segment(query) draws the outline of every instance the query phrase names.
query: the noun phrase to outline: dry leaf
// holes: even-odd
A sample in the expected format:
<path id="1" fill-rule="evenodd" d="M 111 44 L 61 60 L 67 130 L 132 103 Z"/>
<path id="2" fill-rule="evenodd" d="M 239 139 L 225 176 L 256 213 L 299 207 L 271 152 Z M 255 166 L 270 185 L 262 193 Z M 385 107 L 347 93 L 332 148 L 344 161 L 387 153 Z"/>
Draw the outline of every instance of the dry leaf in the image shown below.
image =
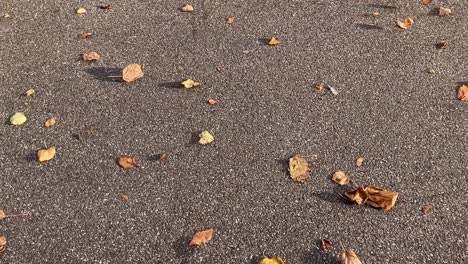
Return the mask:
<path id="1" fill-rule="evenodd" d="M 76 13 L 79 14 L 86 14 L 87 12 L 87 10 L 83 8 L 80 8 L 76 10 Z"/>
<path id="2" fill-rule="evenodd" d="M 123 169 L 127 169 L 134 168 L 139 166 L 137 160 L 136 161 L 135 157 L 129 156 L 121 156 L 118 161 L 119 166 L 123 168 Z"/>
<path id="3" fill-rule="evenodd" d="M 190 244 L 192 246 L 197 246 L 206 244 L 212 239 L 213 235 L 213 230 L 211 227 L 210 229 L 198 232 L 193 236 L 191 241 Z"/>
<path id="4" fill-rule="evenodd" d="M 85 39 L 86 38 L 90 38 L 93 34 L 94 33 L 86 32 L 81 34 L 80 33 L 80 38 Z"/>
<path id="5" fill-rule="evenodd" d="M 324 250 L 328 250 L 332 248 L 333 246 L 331 241 L 326 239 L 322 239 L 321 242 L 323 251 Z"/>
<path id="6" fill-rule="evenodd" d="M 406 17 L 408 18 L 404 18 L 406 19 L 402 21 L 398 20 L 398 22 L 397 22 L 399 27 L 405 29 L 407 29 L 411 27 L 414 23 L 413 19 L 409 17 Z"/>
<path id="7" fill-rule="evenodd" d="M 349 191 L 345 193 L 345 196 L 349 198 L 351 201 L 355 201 L 355 202 L 360 205 L 365 204 L 368 198 L 368 194 L 366 190 L 361 186 L 358 186 L 355 190 Z"/>
<path id="8" fill-rule="evenodd" d="M 167 159 L 167 155 L 163 153 L 161 153 L 159 157 L 159 160 L 162 161 L 166 161 Z"/>
<path id="9" fill-rule="evenodd" d="M 6 218 L 6 215 L 3 210 L 0 209 L 0 221 Z"/>
<path id="10" fill-rule="evenodd" d="M 56 149 L 55 147 L 51 147 L 47 149 L 42 149 L 37 152 L 38 160 L 41 162 L 48 161 L 54 158 L 56 154 Z"/>
<path id="11" fill-rule="evenodd" d="M 325 89 L 325 85 L 326 87 L 325 83 L 316 83 L 314 86 L 314 87 L 317 93 L 318 92 L 323 92 Z"/>
<path id="12" fill-rule="evenodd" d="M 31 96 L 35 95 L 35 90 L 33 89 L 29 89 L 23 93 L 27 96 Z"/>
<path id="13" fill-rule="evenodd" d="M 457 97 L 458 99 L 464 101 L 468 101 L 468 85 L 464 84 L 463 85 L 462 84 L 458 90 L 457 95 Z"/>
<path id="14" fill-rule="evenodd" d="M 310 170 L 310 168 L 308 163 L 306 159 L 299 155 L 295 155 L 289 159 L 289 168 L 290 176 L 294 181 L 301 182 L 305 182 L 305 181 L 308 177 Z"/>
<path id="15" fill-rule="evenodd" d="M 185 12 L 190 12 L 194 11 L 194 9 L 192 5 L 188 4 L 187 4 L 182 7 L 181 8 L 182 11 Z"/>
<path id="16" fill-rule="evenodd" d="M 123 78 L 123 80 L 127 82 L 131 82 L 141 78 L 144 76 L 144 65 L 136 64 L 130 64 L 123 69 L 123 74 L 122 72 Z"/>
<path id="17" fill-rule="evenodd" d="M 423 5 L 427 5 L 431 3 L 433 1 L 431 0 L 424 0 L 422 1 Z"/>
<path id="18" fill-rule="evenodd" d="M 49 119 L 45 122 L 44 126 L 48 128 L 54 126 L 56 123 L 56 119 L 57 118 L 53 117 Z"/>
<path id="19" fill-rule="evenodd" d="M 83 54 L 83 60 L 88 61 L 95 61 L 99 59 L 100 57 L 100 56 L 97 52 L 91 51 L 89 52 L 87 52 Z"/>
<path id="20" fill-rule="evenodd" d="M 111 4 L 102 4 L 97 6 L 99 7 L 97 8 L 104 9 L 110 9 L 112 7 Z"/>
<path id="21" fill-rule="evenodd" d="M 277 256 L 276 256 L 272 258 L 265 257 L 257 264 L 284 264 L 284 262 L 281 257 Z"/>
<path id="22" fill-rule="evenodd" d="M 122 193 L 121 198 L 123 201 L 128 201 L 129 199 L 128 195 L 123 194 Z"/>
<path id="23" fill-rule="evenodd" d="M 273 37 L 269 40 L 268 45 L 275 46 L 273 45 L 277 45 L 280 44 L 280 40 L 278 38 L 274 37 Z"/>
<path id="24" fill-rule="evenodd" d="M 342 252 L 341 257 L 340 264 L 362 264 L 362 263 L 357 256 L 353 250 L 349 250 Z"/>
<path id="25" fill-rule="evenodd" d="M 435 47 L 438 49 L 444 49 L 448 48 L 448 42 L 443 42 L 435 44 Z"/>
<path id="26" fill-rule="evenodd" d="M 199 140 L 198 142 L 203 145 L 209 144 L 210 143 L 214 141 L 214 136 L 207 131 L 202 131 L 199 135 Z"/>
<path id="27" fill-rule="evenodd" d="M 0 253 L 4 252 L 6 250 L 7 240 L 5 236 L 0 236 Z"/>
<path id="28" fill-rule="evenodd" d="M 227 21 L 228 24 L 230 24 L 234 23 L 235 20 L 234 17 L 228 17 L 226 21 Z"/>
<path id="29" fill-rule="evenodd" d="M 443 17 L 446 16 L 447 16 L 451 14 L 451 10 L 448 8 L 440 7 L 439 12 L 439 16 Z"/>
<path id="30" fill-rule="evenodd" d="M 346 175 L 343 171 L 339 170 L 340 171 L 336 171 L 333 176 L 332 179 L 334 182 L 340 185 L 348 185 L 350 183 L 351 179 L 347 176 Z"/>
<path id="31" fill-rule="evenodd" d="M 431 205 L 427 205 L 423 207 L 422 210 L 423 214 L 425 215 L 429 214 L 430 210 L 431 212 L 432 207 Z"/>
<path id="32" fill-rule="evenodd" d="M 380 15 L 379 12 L 376 11 L 372 13 L 372 16 L 376 17 Z"/>
<path id="33" fill-rule="evenodd" d="M 180 84 L 185 88 L 189 89 L 195 87 L 197 87 L 201 85 L 201 83 L 194 81 L 192 79 L 188 79 L 184 81 Z"/>
<path id="34" fill-rule="evenodd" d="M 361 167 L 363 165 L 364 159 L 363 157 L 359 157 L 356 161 L 356 165 L 357 167 Z"/>
<path id="35" fill-rule="evenodd" d="M 211 99 L 208 100 L 208 102 L 210 105 L 214 105 L 218 102 L 216 100 L 211 98 Z"/>
<path id="36" fill-rule="evenodd" d="M 11 116 L 9 120 L 12 125 L 20 126 L 20 125 L 24 124 L 27 120 L 26 116 L 21 112 L 17 112 Z"/>
<path id="37" fill-rule="evenodd" d="M 398 193 L 396 192 L 392 192 L 384 190 L 384 189 L 373 186 L 369 186 L 365 188 L 365 190 L 368 195 L 368 199 L 366 200 L 366 204 L 370 205 L 377 208 L 383 208 L 385 211 L 389 210 L 394 207 L 396 201 L 398 197 Z"/>

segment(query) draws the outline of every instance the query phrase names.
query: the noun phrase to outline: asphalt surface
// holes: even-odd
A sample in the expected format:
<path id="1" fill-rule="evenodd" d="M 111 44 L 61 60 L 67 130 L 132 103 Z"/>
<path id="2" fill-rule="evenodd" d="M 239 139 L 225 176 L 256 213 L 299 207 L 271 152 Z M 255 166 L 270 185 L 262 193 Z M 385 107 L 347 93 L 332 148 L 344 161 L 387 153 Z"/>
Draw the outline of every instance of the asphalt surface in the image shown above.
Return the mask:
<path id="1" fill-rule="evenodd" d="M 456 100 L 455 92 L 460 83 L 468 81 L 467 61 L 468 3 L 464 1 L 435 1 L 427 7 L 416 1 L 269 0 L 261 1 L 192 1 L 194 13 L 183 13 L 178 9 L 187 2 L 168 0 L 111 0 L 112 8 L 107 10 L 95 8 L 99 1 L 1 0 L 0 5 L 0 118 L 0 207 L 8 214 L 28 214 L 0 221 L 0 235 L 7 236 L 8 244 L 0 263 L 256 263 L 261 256 L 280 256 L 288 263 L 337 263 L 337 253 L 342 249 L 353 249 L 364 263 L 468 263 L 467 145 L 468 103 Z M 335 170 L 345 170 L 357 184 L 378 186 L 400 193 L 395 207 L 388 212 L 347 202 L 338 195 L 347 189 L 339 187 L 329 179 Z M 312 167 L 310 179 L 303 185 L 288 178 L 287 159 L 294 154 L 306 155 Z M 115 75 L 129 63 L 145 64 L 145 77 L 133 83 L 122 83 L 106 76 Z M 196 231 L 214 228 L 214 238 L 207 245 L 196 248 L 187 247 L 191 237 Z M 121 170 L 115 161 L 121 155 L 136 156 L 142 167 L 132 170 Z M 58 152 L 54 160 L 44 163 L 36 162 L 36 150 L 54 145 Z M 207 129 L 216 137 L 214 144 L 202 146 L 194 142 L 194 134 Z M 8 124 L 9 116 L 18 111 L 24 111 L 29 120 L 19 128 Z M 323 81 L 335 87 L 339 94 L 314 92 L 313 83 Z M 91 49 L 102 54 L 99 62 L 89 63 L 80 60 L 81 54 Z M 188 78 L 202 82 L 203 86 L 184 91 L 177 84 Z M 415 25 L 407 31 L 396 27 L 396 21 L 408 16 L 414 19 Z M 320 239 L 331 239 L 337 250 L 325 252 L 320 248 Z M 434 10 L 441 5 L 451 8 L 453 15 L 439 18 Z M 43 127 L 44 120 L 57 116 L 57 126 L 47 129 Z M 265 40 L 273 36 L 281 38 L 280 46 L 265 45 Z M 36 90 L 36 97 L 26 97 L 21 94 L 30 87 Z M 356 168 L 354 161 L 361 156 L 365 158 L 363 169 Z M 434 45 L 443 41 L 450 43 L 447 49 L 437 50 Z M 90 39 L 79 39 L 79 33 L 94 32 Z M 88 9 L 87 15 L 76 15 L 75 10 L 80 7 Z M 420 211 L 425 204 L 433 207 L 427 216 Z M 205 102 L 214 97 L 219 103 L 213 107 Z M 167 161 L 158 161 L 159 153 L 167 153 Z M 232 16 L 236 21 L 230 25 L 224 20 Z M 129 195 L 128 201 L 122 201 L 121 194 Z"/>

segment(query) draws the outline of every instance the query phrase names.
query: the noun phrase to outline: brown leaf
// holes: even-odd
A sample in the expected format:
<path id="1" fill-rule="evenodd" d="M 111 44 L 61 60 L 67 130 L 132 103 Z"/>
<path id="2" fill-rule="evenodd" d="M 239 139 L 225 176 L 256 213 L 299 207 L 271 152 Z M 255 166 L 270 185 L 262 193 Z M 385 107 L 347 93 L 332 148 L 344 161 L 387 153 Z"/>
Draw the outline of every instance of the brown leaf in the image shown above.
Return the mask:
<path id="1" fill-rule="evenodd" d="M 357 167 L 361 167 L 363 165 L 364 159 L 363 157 L 359 157 L 356 161 L 356 165 Z"/>
<path id="2" fill-rule="evenodd" d="M 5 236 L 0 236 L 0 253 L 4 252 L 6 250 L 7 240 Z"/>
<path id="3" fill-rule="evenodd" d="M 393 192 L 387 191 L 381 188 L 373 186 L 369 186 L 365 188 L 365 190 L 368 195 L 368 199 L 366 200 L 366 204 L 370 205 L 377 208 L 382 208 L 386 211 L 389 210 L 394 207 L 396 201 L 398 197 L 398 193 L 397 192 Z"/>
<path id="4" fill-rule="evenodd" d="M 144 65 L 136 64 L 129 64 L 131 65 L 127 65 L 123 70 L 123 80 L 127 82 L 131 82 L 141 78 L 144 76 Z"/>
<path id="5" fill-rule="evenodd" d="M 325 83 L 316 83 L 314 86 L 314 87 L 317 93 L 318 92 L 323 92 L 325 89 L 325 85 L 326 87 Z"/>
<path id="6" fill-rule="evenodd" d="M 448 48 L 448 42 L 443 42 L 435 44 L 435 47 L 438 49 L 444 49 Z"/>
<path id="7" fill-rule="evenodd" d="M 226 21 L 227 21 L 228 24 L 230 24 L 234 23 L 235 20 L 234 17 L 228 17 Z"/>
<path id="8" fill-rule="evenodd" d="M 136 161 L 135 157 L 129 156 L 121 156 L 118 161 L 119 166 L 123 168 L 123 169 L 127 169 L 134 168 L 139 166 L 137 160 Z"/>
<path id="9" fill-rule="evenodd" d="M 431 3 L 433 1 L 431 0 L 422 0 L 423 5 L 427 5 Z"/>
<path id="10" fill-rule="evenodd" d="M 449 16 L 451 14 L 451 10 L 448 8 L 440 7 L 439 12 L 439 16 L 443 17 L 445 16 Z"/>
<path id="11" fill-rule="evenodd" d="M 45 122 L 44 126 L 48 128 L 54 126 L 56 123 L 56 119 L 57 118 L 53 117 L 49 119 Z"/>
<path id="12" fill-rule="evenodd" d="M 400 28 L 407 29 L 411 27 L 414 23 L 413 19 L 409 17 L 405 18 L 405 20 L 401 21 L 399 19 L 397 23 Z"/>
<path id="13" fill-rule="evenodd" d="M 80 38 L 85 39 L 86 38 L 90 38 L 93 34 L 94 33 L 86 32 L 81 34 L 80 33 Z"/>
<path id="14" fill-rule="evenodd" d="M 345 196 L 349 198 L 351 201 L 355 201 L 355 202 L 360 205 L 365 204 L 368 198 L 368 194 L 366 190 L 361 186 L 358 186 L 355 190 L 349 191 L 345 193 Z"/>
<path id="15" fill-rule="evenodd" d="M 301 182 L 305 182 L 305 181 L 308 177 L 310 170 L 309 164 L 308 163 L 306 159 L 299 155 L 295 155 L 289 159 L 289 168 L 290 176 L 294 181 Z"/>
<path id="16" fill-rule="evenodd" d="M 104 9 L 110 9 L 112 7 L 111 4 L 102 4 L 97 6 L 99 7 L 97 8 Z"/>
<path id="17" fill-rule="evenodd" d="M 339 170 L 340 171 L 336 171 L 333 176 L 332 179 L 334 182 L 340 185 L 347 185 L 349 184 L 351 180 L 343 171 Z"/>
<path id="18" fill-rule="evenodd" d="M 462 85 L 461 85 L 457 92 L 457 98 L 460 100 L 464 101 L 468 101 L 468 85 L 464 84 Z"/>
<path id="19" fill-rule="evenodd" d="M 340 264 L 362 264 L 362 263 L 357 256 L 353 250 L 349 250 L 342 252 L 341 257 Z"/>
<path id="20" fill-rule="evenodd" d="M 187 4 L 182 7 L 181 8 L 182 11 L 185 12 L 193 12 L 194 10 L 193 6 L 189 4 Z"/>
<path id="21" fill-rule="evenodd" d="M 3 210 L 0 209 L 0 221 L 6 218 L 6 215 Z"/>
<path id="22" fill-rule="evenodd" d="M 214 105 L 218 102 L 214 99 L 210 98 L 208 101 L 208 102 L 210 105 Z"/>
<path id="23" fill-rule="evenodd" d="M 280 44 L 281 41 L 277 38 L 275 37 L 273 37 L 269 40 L 268 45 L 273 46 Z"/>
<path id="24" fill-rule="evenodd" d="M 91 51 L 89 52 L 87 52 L 83 54 L 83 60 L 88 61 L 95 61 L 99 59 L 100 57 L 100 56 L 97 52 Z"/>
<path id="25" fill-rule="evenodd" d="M 162 161 L 166 161 L 167 159 L 167 155 L 165 153 L 161 153 L 159 157 L 159 160 Z"/>
<path id="26" fill-rule="evenodd" d="M 429 214 L 432 209 L 432 206 L 430 205 L 425 205 L 422 209 L 423 214 L 425 215 Z"/>
<path id="27" fill-rule="evenodd" d="M 331 241 L 326 239 L 323 239 L 321 240 L 322 248 L 324 251 L 327 250 L 331 249 L 333 246 Z"/>
<path id="28" fill-rule="evenodd" d="M 129 199 L 128 195 L 122 194 L 121 197 L 122 200 L 126 202 L 129 200 Z"/>
<path id="29" fill-rule="evenodd" d="M 195 233 L 190 243 L 191 246 L 197 246 L 201 245 L 206 244 L 212 239 L 213 235 L 213 229 L 211 228 L 209 229 Z"/>

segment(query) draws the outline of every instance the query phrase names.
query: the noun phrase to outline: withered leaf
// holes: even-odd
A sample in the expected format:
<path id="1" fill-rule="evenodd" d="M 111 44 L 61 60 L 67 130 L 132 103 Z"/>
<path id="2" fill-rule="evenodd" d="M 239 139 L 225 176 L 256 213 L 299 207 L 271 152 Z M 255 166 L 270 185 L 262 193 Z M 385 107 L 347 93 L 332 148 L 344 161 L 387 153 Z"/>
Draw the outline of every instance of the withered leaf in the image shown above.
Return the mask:
<path id="1" fill-rule="evenodd" d="M 208 103 L 211 105 L 215 105 L 217 102 L 215 99 L 211 98 L 208 100 Z"/>
<path id="2" fill-rule="evenodd" d="M 323 251 L 324 250 L 328 250 L 332 248 L 333 246 L 331 241 L 326 239 L 322 239 L 321 242 Z"/>
<path id="3" fill-rule="evenodd" d="M 182 11 L 185 12 L 193 12 L 194 10 L 193 6 L 189 4 L 187 4 L 182 7 L 181 8 Z"/>
<path id="4" fill-rule="evenodd" d="M 122 77 L 125 82 L 131 82 L 141 78 L 144 76 L 144 65 L 142 64 L 131 64 L 129 65 L 128 65 L 124 68 L 122 73 Z"/>
<path id="5" fill-rule="evenodd" d="M 340 264 L 362 264 L 362 263 L 357 256 L 353 250 L 349 250 L 342 252 L 341 257 Z"/>
<path id="6" fill-rule="evenodd" d="M 162 161 L 166 161 L 167 159 L 167 155 L 165 153 L 161 153 L 159 157 L 159 160 Z"/>
<path id="7" fill-rule="evenodd" d="M 83 54 L 83 60 L 88 61 L 95 61 L 99 59 L 100 57 L 100 56 L 97 52 L 91 51 L 89 52 L 87 52 Z"/>
<path id="8" fill-rule="evenodd" d="M 194 234 L 190 243 L 191 246 L 197 246 L 206 244 L 212 239 L 213 235 L 213 229 L 211 228 L 203 231 L 200 231 Z"/>
<path id="9" fill-rule="evenodd" d="M 85 39 L 86 38 L 90 38 L 93 34 L 94 33 L 86 32 L 81 34 L 80 33 L 80 38 Z"/>
<path id="10" fill-rule="evenodd" d="M 438 49 L 444 49 L 448 48 L 448 42 L 441 42 L 436 44 L 435 43 L 435 47 Z"/>
<path id="11" fill-rule="evenodd" d="M 468 85 L 464 84 L 462 85 L 461 85 L 457 92 L 457 98 L 460 100 L 464 101 L 468 101 Z"/>
<path id="12" fill-rule="evenodd" d="M 6 215 L 3 210 L 0 209 L 0 221 L 4 219 L 5 217 L 6 219 Z"/>
<path id="13" fill-rule="evenodd" d="M 422 209 L 423 214 L 425 215 L 429 214 L 432 208 L 432 206 L 430 205 L 425 205 Z"/>
<path id="14" fill-rule="evenodd" d="M 189 89 L 191 88 L 200 86 L 202 84 L 199 82 L 197 82 L 191 79 L 186 79 L 188 80 L 184 80 L 181 84 L 184 88 Z"/>
<path id="15" fill-rule="evenodd" d="M 234 23 L 235 20 L 234 17 L 228 17 L 226 20 L 228 24 L 230 24 Z"/>
<path id="16" fill-rule="evenodd" d="M 400 28 L 407 29 L 411 27 L 414 23 L 414 20 L 412 18 L 408 17 L 406 18 L 402 21 L 398 20 L 398 22 L 397 23 Z"/>
<path id="17" fill-rule="evenodd" d="M 284 264 L 284 262 L 281 257 L 277 256 L 276 256 L 272 258 L 265 257 L 257 264 Z"/>
<path id="18" fill-rule="evenodd" d="M 110 9 L 112 7 L 111 4 L 102 4 L 97 6 L 99 7 L 97 8 L 104 9 Z"/>
<path id="19" fill-rule="evenodd" d="M 360 205 L 365 204 L 368 198 L 368 194 L 366 190 L 361 186 L 358 186 L 355 190 L 349 191 L 345 193 L 345 196 L 351 200 L 351 201 L 355 201 L 355 202 Z"/>
<path id="20" fill-rule="evenodd" d="M 139 166 L 137 161 L 135 157 L 129 156 L 121 156 L 118 161 L 119 166 L 123 168 L 124 169 L 129 169 L 134 168 Z"/>
<path id="21" fill-rule="evenodd" d="M 445 16 L 449 16 L 451 13 L 451 9 L 442 7 L 440 7 L 439 12 L 439 16 L 443 17 Z"/>
<path id="22" fill-rule="evenodd" d="M 48 128 L 54 126 L 56 123 L 56 119 L 57 118 L 53 117 L 49 119 L 45 122 L 44 126 Z"/>
<path id="23" fill-rule="evenodd" d="M 280 44 L 281 41 L 276 37 L 273 37 L 269 40 L 268 45 L 273 46 Z"/>
<path id="24" fill-rule="evenodd" d="M 363 165 L 364 159 L 363 157 L 359 157 L 356 161 L 356 165 L 357 167 L 361 167 Z"/>
<path id="25" fill-rule="evenodd" d="M 431 0 L 422 0 L 423 5 L 427 5 L 431 3 L 433 1 Z"/>
<path id="26" fill-rule="evenodd" d="M 289 168 L 290 176 L 294 181 L 301 182 L 305 182 L 305 181 L 308 177 L 310 170 L 310 168 L 308 163 L 306 159 L 299 155 L 295 155 L 289 159 Z"/>
<path id="27" fill-rule="evenodd" d="M 315 85 L 314 83 L 314 87 L 316 91 L 317 92 L 323 92 L 325 90 L 326 84 L 324 83 L 316 83 Z"/>
<path id="28" fill-rule="evenodd" d="M 349 184 L 351 180 L 343 171 L 339 170 L 340 171 L 336 171 L 333 176 L 332 179 L 334 182 L 340 185 L 347 185 Z"/>
<path id="29" fill-rule="evenodd" d="M 127 201 L 129 200 L 129 196 L 124 194 L 122 194 L 121 197 L 122 200 L 126 202 Z"/>
<path id="30" fill-rule="evenodd" d="M 369 186 L 365 188 L 365 190 L 368 195 L 368 199 L 366 200 L 366 204 L 370 205 L 377 208 L 382 208 L 386 211 L 389 210 L 394 207 L 395 204 L 398 197 L 398 193 L 397 192 L 393 192 L 387 191 L 381 188 L 373 186 Z"/>
<path id="31" fill-rule="evenodd" d="M 5 236 L 0 236 L 0 253 L 4 252 L 6 250 L 7 240 Z"/>

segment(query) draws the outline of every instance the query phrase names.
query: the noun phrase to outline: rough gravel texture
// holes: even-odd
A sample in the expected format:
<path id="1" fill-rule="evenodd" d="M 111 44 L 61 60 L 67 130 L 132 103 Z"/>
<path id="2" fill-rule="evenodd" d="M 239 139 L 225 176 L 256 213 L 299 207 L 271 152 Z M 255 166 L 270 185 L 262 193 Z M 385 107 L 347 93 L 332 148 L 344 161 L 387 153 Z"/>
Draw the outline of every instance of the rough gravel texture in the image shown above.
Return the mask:
<path id="1" fill-rule="evenodd" d="M 176 0 L 115 0 L 107 11 L 96 8 L 98 1 L 24 0 L 1 0 L 0 5 L 0 90 L 0 207 L 8 214 L 28 214 L 0 221 L 0 234 L 8 238 L 8 248 L 0 259 L 2 263 L 257 263 L 259 257 L 279 255 L 288 263 L 337 263 L 337 254 L 342 248 L 353 249 L 364 263 L 468 263 L 468 231 L 468 162 L 468 103 L 456 100 L 455 92 L 460 83 L 468 81 L 467 53 L 468 1 L 435 1 L 426 8 L 419 1 L 393 0 L 389 1 L 295 0 L 233 1 L 193 0 L 194 13 L 183 13 L 178 9 L 187 2 Z M 395 208 L 387 212 L 347 202 L 339 196 L 345 190 L 330 181 L 335 170 L 345 170 L 356 184 L 380 186 L 401 193 Z M 294 154 L 306 155 L 312 167 L 311 178 L 305 184 L 295 183 L 288 178 L 287 159 Z M 119 75 L 122 68 L 131 63 L 146 64 L 144 79 L 128 84 L 107 76 Z M 188 244 L 194 232 L 214 227 L 214 239 L 205 246 L 189 249 Z M 58 153 L 54 160 L 44 163 L 36 162 L 36 150 L 48 146 L 56 146 Z M 136 156 L 142 167 L 123 171 L 115 161 L 121 155 Z M 197 131 L 209 130 L 216 138 L 214 144 L 202 146 L 194 142 Z M 7 119 L 17 111 L 24 111 L 29 120 L 21 127 L 10 126 Z M 313 83 L 323 81 L 333 86 L 340 94 L 315 93 Z M 179 83 L 187 77 L 202 82 L 202 86 L 189 90 L 180 89 Z M 415 25 L 407 31 L 396 27 L 396 21 L 408 16 L 414 19 Z M 82 61 L 81 54 L 91 50 L 99 52 L 101 59 L 94 63 Z M 320 248 L 320 239 L 331 239 L 337 250 L 325 252 Z M 439 18 L 435 9 L 441 5 L 451 8 L 453 15 Z M 42 125 L 51 116 L 57 117 L 57 126 L 47 129 Z M 282 44 L 272 47 L 264 41 L 273 36 L 279 37 Z M 36 90 L 36 97 L 27 97 L 20 94 L 31 87 Z M 361 156 L 365 158 L 363 169 L 357 169 L 354 162 Z M 450 43 L 447 49 L 437 50 L 434 45 L 443 41 Z M 420 211 L 424 205 L 433 205 L 432 211 L 426 216 Z M 87 15 L 76 15 L 75 10 L 80 7 L 88 9 Z M 90 39 L 79 39 L 81 32 L 95 33 Z M 214 107 L 206 103 L 209 97 L 219 100 Z M 158 161 L 159 153 L 167 153 L 167 161 Z M 231 16 L 237 19 L 230 26 L 225 19 Z M 122 201 L 121 194 L 129 195 L 128 201 Z"/>

